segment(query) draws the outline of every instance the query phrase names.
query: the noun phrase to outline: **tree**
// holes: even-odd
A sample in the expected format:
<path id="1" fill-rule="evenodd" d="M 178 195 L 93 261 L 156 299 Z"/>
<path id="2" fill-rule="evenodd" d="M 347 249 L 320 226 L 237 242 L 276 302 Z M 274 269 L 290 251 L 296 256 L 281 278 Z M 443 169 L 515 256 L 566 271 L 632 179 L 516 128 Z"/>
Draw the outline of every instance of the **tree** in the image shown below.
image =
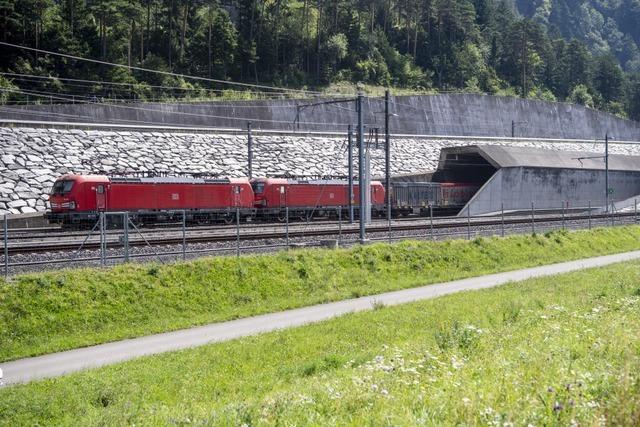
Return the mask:
<path id="1" fill-rule="evenodd" d="M 573 88 L 567 100 L 568 102 L 581 105 L 592 108 L 594 107 L 594 101 L 592 96 L 589 92 L 587 86 L 580 84 Z"/>
<path id="2" fill-rule="evenodd" d="M 626 111 L 628 111 L 629 118 L 633 120 L 640 121 L 640 73 L 634 75 L 629 82 L 627 93 Z"/>
<path id="3" fill-rule="evenodd" d="M 623 83 L 623 73 L 614 56 L 610 54 L 599 57 L 596 60 L 593 82 L 594 87 L 603 98 L 604 102 L 607 103 L 617 100 L 621 94 Z"/>

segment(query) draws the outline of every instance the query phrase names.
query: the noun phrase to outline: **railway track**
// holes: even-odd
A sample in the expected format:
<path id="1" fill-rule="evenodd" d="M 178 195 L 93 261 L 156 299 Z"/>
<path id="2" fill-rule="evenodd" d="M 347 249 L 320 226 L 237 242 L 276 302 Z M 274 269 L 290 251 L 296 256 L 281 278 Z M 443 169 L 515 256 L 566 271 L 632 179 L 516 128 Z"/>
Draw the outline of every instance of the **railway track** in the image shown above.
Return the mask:
<path id="1" fill-rule="evenodd" d="M 288 231 L 284 225 L 263 224 L 245 225 L 238 230 L 232 226 L 208 228 L 187 228 L 183 234 L 182 229 L 157 229 L 141 231 L 131 230 L 128 237 L 129 246 L 152 246 L 223 242 L 279 239 L 305 237 L 304 238 L 359 234 L 358 224 L 340 224 L 334 222 L 304 224 L 296 223 L 290 225 Z M 476 229 L 480 227 L 495 227 L 531 224 L 532 220 L 531 216 L 522 216 L 512 217 L 440 218 L 432 220 L 421 218 L 410 221 L 393 221 L 390 227 L 386 222 L 376 222 L 366 227 L 367 233 L 392 233 L 449 229 Z M 32 235 L 14 236 L 8 241 L 8 255 L 20 254 L 74 251 L 81 249 L 99 249 L 101 244 L 99 235 L 95 233 L 89 237 L 85 231 L 83 234 L 54 233 L 45 237 L 37 237 Z M 612 220 L 613 222 L 634 217 L 635 213 L 618 213 L 613 215 L 598 214 L 542 215 L 534 218 L 534 224 L 586 221 L 599 222 Z M 124 247 L 122 230 L 109 230 L 105 235 L 107 247 L 111 249 Z"/>

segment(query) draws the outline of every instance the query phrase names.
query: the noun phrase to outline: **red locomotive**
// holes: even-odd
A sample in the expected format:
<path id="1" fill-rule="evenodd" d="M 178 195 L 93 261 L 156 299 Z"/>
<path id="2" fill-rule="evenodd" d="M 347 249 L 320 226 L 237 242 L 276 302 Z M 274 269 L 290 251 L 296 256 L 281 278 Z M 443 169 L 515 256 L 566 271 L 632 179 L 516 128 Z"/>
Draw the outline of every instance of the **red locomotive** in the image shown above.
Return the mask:
<path id="1" fill-rule="evenodd" d="M 49 199 L 51 210 L 46 217 L 51 221 L 69 224 L 95 220 L 98 212 L 130 212 L 134 220 L 140 222 L 169 220 L 182 217 L 182 210 L 186 211 L 186 219 L 191 222 L 204 223 L 212 221 L 232 222 L 238 209 L 242 218 L 254 215 L 254 198 L 250 182 L 246 179 L 215 179 L 172 177 L 109 177 L 102 175 L 66 175 L 57 179 L 51 191 Z"/>
<path id="2" fill-rule="evenodd" d="M 255 195 L 255 206 L 263 217 L 275 216 L 280 220 L 284 220 L 286 209 L 288 207 L 290 216 L 307 220 L 313 217 L 327 217 L 337 215 L 337 208 L 341 207 L 345 213 L 349 207 L 348 182 L 344 180 L 305 180 L 270 178 L 252 180 L 252 185 Z M 371 198 L 372 212 L 374 216 L 384 212 L 385 198 L 385 188 L 379 181 L 371 181 Z M 354 198 L 353 202 L 354 208 L 357 214 L 359 201 L 359 185 L 354 182 Z"/>

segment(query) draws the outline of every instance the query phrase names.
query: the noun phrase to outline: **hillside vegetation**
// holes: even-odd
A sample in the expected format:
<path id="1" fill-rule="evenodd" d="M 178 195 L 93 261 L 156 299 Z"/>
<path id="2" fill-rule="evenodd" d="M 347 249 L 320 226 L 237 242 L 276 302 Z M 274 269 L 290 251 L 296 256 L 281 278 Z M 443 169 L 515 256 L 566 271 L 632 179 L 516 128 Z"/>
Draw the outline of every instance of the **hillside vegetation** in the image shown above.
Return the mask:
<path id="1" fill-rule="evenodd" d="M 390 86 L 425 93 L 447 90 L 523 96 L 548 100 L 565 100 L 594 107 L 626 117 L 640 120 L 640 78 L 638 74 L 638 0 L 614 1 L 538 0 L 531 2 L 508 0 L 369 0 L 365 1 L 289 0 L 261 1 L 253 0 L 188 0 L 111 0 L 91 1 L 69 0 L 10 0 L 0 2 L 0 41 L 159 70 L 218 79 L 301 88 L 312 88 L 330 91 L 334 84 L 362 82 L 374 86 Z M 234 92 L 241 87 L 99 65 L 0 46 L 0 71 L 12 73 L 0 76 L 1 100 L 16 102 L 71 102 L 91 102 L 105 98 L 153 100 L 233 98 L 272 97 L 265 93 Z"/>
<path id="2" fill-rule="evenodd" d="M 340 317 L 320 324 L 135 360 L 122 364 L 30 384 L 0 389 L 0 425 L 158 425 L 264 426 L 273 425 L 434 425 L 637 426 L 640 421 L 640 290 L 638 262 L 512 284 L 488 290 L 451 295 L 429 301 Z"/>
<path id="3" fill-rule="evenodd" d="M 6 283 L 0 281 L 0 360 L 7 360 L 232 319 L 464 278 L 569 260 L 640 249 L 640 226 L 631 226 L 576 232 L 558 231 L 542 235 L 440 242 L 405 242 L 397 244 L 379 244 L 348 249 L 292 251 L 268 255 L 212 258 L 166 265 L 134 264 L 102 269 L 67 270 L 17 276 Z"/>
<path id="4" fill-rule="evenodd" d="M 517 0 L 518 9 L 524 14 L 543 24 L 552 31 L 558 31 L 567 39 L 576 38 L 586 43 L 591 50 L 597 54 L 613 53 L 619 60 L 625 69 L 635 72 L 640 72 L 640 14 L 640 0 Z"/>

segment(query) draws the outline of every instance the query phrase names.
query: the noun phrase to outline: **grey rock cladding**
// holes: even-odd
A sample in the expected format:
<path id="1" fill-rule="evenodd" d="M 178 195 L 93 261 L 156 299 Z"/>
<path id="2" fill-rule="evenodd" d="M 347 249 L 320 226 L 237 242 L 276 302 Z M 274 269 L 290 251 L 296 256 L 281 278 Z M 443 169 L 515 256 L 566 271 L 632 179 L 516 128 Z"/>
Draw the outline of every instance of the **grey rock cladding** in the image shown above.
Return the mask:
<path id="1" fill-rule="evenodd" d="M 0 128 L 0 214 L 29 213 L 46 210 L 47 193 L 57 176 L 69 173 L 107 173 L 145 171 L 168 173 L 205 173 L 231 177 L 246 176 L 247 160 L 247 137 L 240 135 L 185 133 L 66 130 L 25 128 Z M 301 175 L 347 175 L 346 138 L 291 136 L 268 136 L 256 135 L 254 139 L 253 175 L 257 177 L 288 174 Z M 441 148 L 474 144 L 514 144 L 510 141 L 487 142 L 455 139 L 423 139 L 393 138 L 392 143 L 392 174 L 400 174 L 435 170 Z M 524 141 L 518 145 L 563 150 L 602 151 L 601 145 L 570 142 L 558 143 L 539 141 Z M 384 151 L 381 144 L 377 150 L 372 140 L 372 174 L 381 175 L 384 170 Z M 613 144 L 610 149 L 612 153 L 640 155 L 640 145 Z"/>

